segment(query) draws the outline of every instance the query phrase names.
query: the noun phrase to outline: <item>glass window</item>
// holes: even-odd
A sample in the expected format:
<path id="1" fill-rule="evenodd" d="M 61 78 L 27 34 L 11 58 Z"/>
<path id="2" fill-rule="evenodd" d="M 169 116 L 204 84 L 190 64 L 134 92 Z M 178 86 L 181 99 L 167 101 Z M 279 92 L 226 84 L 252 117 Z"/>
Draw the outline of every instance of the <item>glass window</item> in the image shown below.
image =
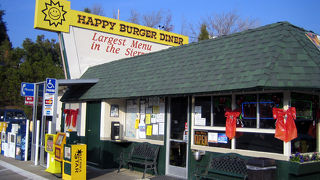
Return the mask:
<path id="1" fill-rule="evenodd" d="M 295 122 L 297 130 L 298 136 L 297 138 L 292 141 L 291 145 L 292 153 L 296 153 L 298 152 L 302 153 L 311 152 L 315 152 L 316 150 L 316 123 L 319 98 L 318 96 L 306 94 L 298 93 L 291 93 L 291 107 L 295 107 L 296 109 L 296 118 Z"/>
<path id="2" fill-rule="evenodd" d="M 196 120 L 195 125 L 213 126 L 225 126 L 226 122 L 226 119 L 225 114 L 226 110 L 231 110 L 231 108 L 232 96 L 202 96 L 198 97 L 195 97 L 195 113 L 196 117 L 195 118 Z M 202 120 L 204 123 L 199 122 Z M 211 109 L 212 106 L 212 111 Z"/>
<path id="3" fill-rule="evenodd" d="M 237 95 L 236 97 L 236 101 L 237 109 L 241 108 L 241 115 L 240 119 L 242 126 L 243 127 L 256 128 L 257 118 L 257 95 L 253 94 L 249 95 Z"/>
<path id="4" fill-rule="evenodd" d="M 269 93 L 267 94 L 259 94 L 259 104 L 260 126 L 258 127 L 262 128 L 271 129 L 275 129 L 275 125 L 276 121 L 277 120 L 273 119 L 273 114 L 272 109 L 275 107 L 279 108 L 283 108 L 283 94 L 281 93 Z"/>
<path id="5" fill-rule="evenodd" d="M 195 106 L 196 120 L 195 124 L 198 125 L 211 126 L 211 96 L 200 96 L 195 98 Z M 204 123 L 198 122 L 201 121 L 200 118 L 204 121 Z M 197 116 L 198 115 L 200 116 Z"/>
<path id="6" fill-rule="evenodd" d="M 283 143 L 281 140 L 274 138 L 274 134 L 255 133 L 239 132 L 238 132 L 236 136 L 236 149 L 240 149 L 257 151 L 268 152 L 279 153 L 283 153 Z"/>
<path id="7" fill-rule="evenodd" d="M 226 110 L 231 110 L 231 108 L 232 96 L 214 96 L 213 99 L 213 125 L 216 126 L 225 126 L 226 124 L 226 119 L 225 114 Z"/>
<path id="8" fill-rule="evenodd" d="M 241 116 L 239 119 L 242 126 L 242 127 L 253 128 L 257 128 L 274 129 L 276 120 L 274 119 L 273 118 L 272 109 L 275 107 L 282 108 L 283 106 L 283 94 L 281 93 L 264 93 L 266 94 L 262 94 L 240 95 L 236 96 L 236 100 L 237 108 L 241 108 Z"/>
<path id="9" fill-rule="evenodd" d="M 229 140 L 224 131 L 209 131 L 208 134 L 208 144 L 210 147 L 214 147 L 229 148 L 230 150 L 231 146 L 231 140 Z"/>

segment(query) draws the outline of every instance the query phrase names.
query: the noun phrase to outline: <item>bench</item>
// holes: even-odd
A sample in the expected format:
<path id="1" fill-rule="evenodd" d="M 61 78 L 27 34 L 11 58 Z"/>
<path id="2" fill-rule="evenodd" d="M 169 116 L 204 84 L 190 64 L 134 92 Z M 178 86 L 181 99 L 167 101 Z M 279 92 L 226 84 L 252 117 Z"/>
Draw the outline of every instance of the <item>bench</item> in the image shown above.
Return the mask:
<path id="1" fill-rule="evenodd" d="M 134 145 L 129 153 L 126 158 L 124 152 L 121 152 L 119 160 L 119 164 L 118 173 L 120 172 L 121 167 L 125 166 L 123 165 L 128 165 L 130 168 L 130 170 L 133 170 L 133 165 L 137 164 L 145 166 L 144 167 L 144 171 L 142 179 L 143 178 L 144 179 L 147 169 L 154 170 L 155 174 L 158 175 L 157 170 L 157 159 L 159 150 L 159 146 L 154 145 L 147 143 L 140 143 Z"/>
<path id="2" fill-rule="evenodd" d="M 227 154 L 211 155 L 208 164 L 205 166 L 198 166 L 195 173 L 194 174 L 196 179 L 200 179 L 204 178 L 209 179 L 247 179 L 247 173 L 246 160 L 240 155 L 233 153 L 229 153 Z"/>

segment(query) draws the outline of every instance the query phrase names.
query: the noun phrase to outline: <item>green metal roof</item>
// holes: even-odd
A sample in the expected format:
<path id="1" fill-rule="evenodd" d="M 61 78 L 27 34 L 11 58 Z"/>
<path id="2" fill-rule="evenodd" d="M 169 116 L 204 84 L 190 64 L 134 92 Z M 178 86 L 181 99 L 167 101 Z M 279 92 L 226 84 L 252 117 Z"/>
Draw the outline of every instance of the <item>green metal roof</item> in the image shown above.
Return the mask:
<path id="1" fill-rule="evenodd" d="M 258 28 L 237 33 L 230 35 L 181 46 L 143 55 L 111 62 L 89 68 L 81 78 L 87 79 L 98 78 L 99 82 L 94 85 L 85 92 L 80 98 L 84 100 L 133 97 L 144 96 L 165 95 L 199 93 L 240 90 L 256 88 L 275 89 L 291 88 L 320 89 L 320 52 L 310 40 L 305 35 L 306 31 L 287 22 L 280 22 Z"/>

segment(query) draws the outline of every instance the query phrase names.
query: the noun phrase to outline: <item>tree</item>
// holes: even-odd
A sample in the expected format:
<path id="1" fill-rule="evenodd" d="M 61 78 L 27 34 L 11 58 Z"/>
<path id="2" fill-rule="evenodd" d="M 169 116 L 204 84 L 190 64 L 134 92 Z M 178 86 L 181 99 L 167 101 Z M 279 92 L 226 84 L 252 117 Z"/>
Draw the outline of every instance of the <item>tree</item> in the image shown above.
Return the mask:
<path id="1" fill-rule="evenodd" d="M 172 23 L 172 18 L 171 11 L 166 11 L 166 12 L 161 10 L 157 11 L 153 11 L 149 14 L 143 14 L 141 17 L 140 15 L 137 11 L 133 10 L 131 10 L 131 13 L 129 18 L 128 21 L 134 23 L 143 25 L 148 27 L 157 28 L 167 31 L 173 31 L 174 27 Z M 142 20 L 141 18 L 142 16 Z"/>
<path id="2" fill-rule="evenodd" d="M 7 33 L 6 23 L 3 21 L 3 16 L 5 15 L 5 11 L 4 10 L 0 10 L 0 43 L 1 45 L 3 41 L 8 40 L 10 43 L 9 37 Z"/>
<path id="3" fill-rule="evenodd" d="M 91 13 L 91 9 L 89 8 L 84 8 L 84 10 L 83 11 L 87 13 Z"/>
<path id="4" fill-rule="evenodd" d="M 257 20 L 256 19 L 242 18 L 238 15 L 236 11 L 231 11 L 231 12 L 219 14 L 214 14 L 210 16 L 203 18 L 202 22 L 197 25 L 193 24 L 190 24 L 189 33 L 188 33 L 190 37 L 190 41 L 198 41 L 197 37 L 198 37 L 200 33 L 198 30 L 203 25 L 201 24 L 206 24 L 207 30 L 209 32 L 209 36 L 210 38 L 215 37 L 217 37 L 243 31 L 248 29 L 257 27 L 259 24 Z"/>
<path id="5" fill-rule="evenodd" d="M 154 11 L 149 14 L 146 14 L 142 16 L 142 21 L 144 26 L 155 28 L 159 26 L 161 21 L 163 17 L 161 11 Z"/>
<path id="6" fill-rule="evenodd" d="M 205 21 L 208 27 L 210 35 L 213 36 L 217 36 L 228 35 L 233 33 L 240 32 L 246 30 L 250 28 L 254 28 L 258 26 L 258 24 L 257 20 L 252 20 L 248 18 L 247 19 L 243 19 L 238 15 L 236 11 L 231 11 L 231 12 L 219 14 L 215 14 L 211 16 L 208 16 L 206 20 Z"/>
<path id="7" fill-rule="evenodd" d="M 101 5 L 100 4 L 96 4 L 94 5 L 90 8 L 86 7 L 86 9 L 85 7 L 83 11 L 89 13 L 97 15 L 104 16 L 104 11 Z"/>
<path id="8" fill-rule="evenodd" d="M 136 24 L 140 24 L 139 21 L 140 23 L 139 19 L 140 21 L 140 15 L 137 11 L 133 10 L 130 11 L 130 16 L 128 20 L 128 21 Z"/>
<path id="9" fill-rule="evenodd" d="M 44 35 L 38 36 L 36 42 L 32 42 L 28 37 L 23 43 L 23 62 L 20 67 L 22 76 L 22 80 L 29 80 L 26 82 L 34 82 L 43 81 L 47 77 L 59 78 L 63 78 L 62 62 L 60 53 L 59 44 L 53 40 L 49 41 L 48 39 L 44 39 Z"/>
<path id="10" fill-rule="evenodd" d="M 200 33 L 198 37 L 198 41 L 209 39 L 209 34 L 207 30 L 206 24 L 202 24 L 201 27 Z"/>

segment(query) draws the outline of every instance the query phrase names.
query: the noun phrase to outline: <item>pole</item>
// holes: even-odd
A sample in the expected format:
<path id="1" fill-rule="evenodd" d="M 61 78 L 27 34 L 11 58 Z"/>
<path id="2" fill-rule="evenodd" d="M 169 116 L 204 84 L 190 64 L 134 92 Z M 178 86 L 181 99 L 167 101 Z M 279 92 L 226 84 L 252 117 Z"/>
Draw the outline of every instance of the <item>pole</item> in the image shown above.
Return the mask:
<path id="1" fill-rule="evenodd" d="M 35 163 L 36 167 L 39 163 L 38 160 L 39 162 L 38 158 L 39 160 L 38 156 L 39 158 L 39 140 L 40 136 L 39 138 L 40 134 L 40 120 L 37 120 L 36 129 L 36 143 L 35 158 Z"/>
<path id="2" fill-rule="evenodd" d="M 24 161 L 28 161 L 28 156 L 29 142 L 29 131 L 30 121 L 31 120 L 27 119 L 26 126 L 26 135 L 25 140 L 26 138 L 25 143 L 25 157 Z"/>

